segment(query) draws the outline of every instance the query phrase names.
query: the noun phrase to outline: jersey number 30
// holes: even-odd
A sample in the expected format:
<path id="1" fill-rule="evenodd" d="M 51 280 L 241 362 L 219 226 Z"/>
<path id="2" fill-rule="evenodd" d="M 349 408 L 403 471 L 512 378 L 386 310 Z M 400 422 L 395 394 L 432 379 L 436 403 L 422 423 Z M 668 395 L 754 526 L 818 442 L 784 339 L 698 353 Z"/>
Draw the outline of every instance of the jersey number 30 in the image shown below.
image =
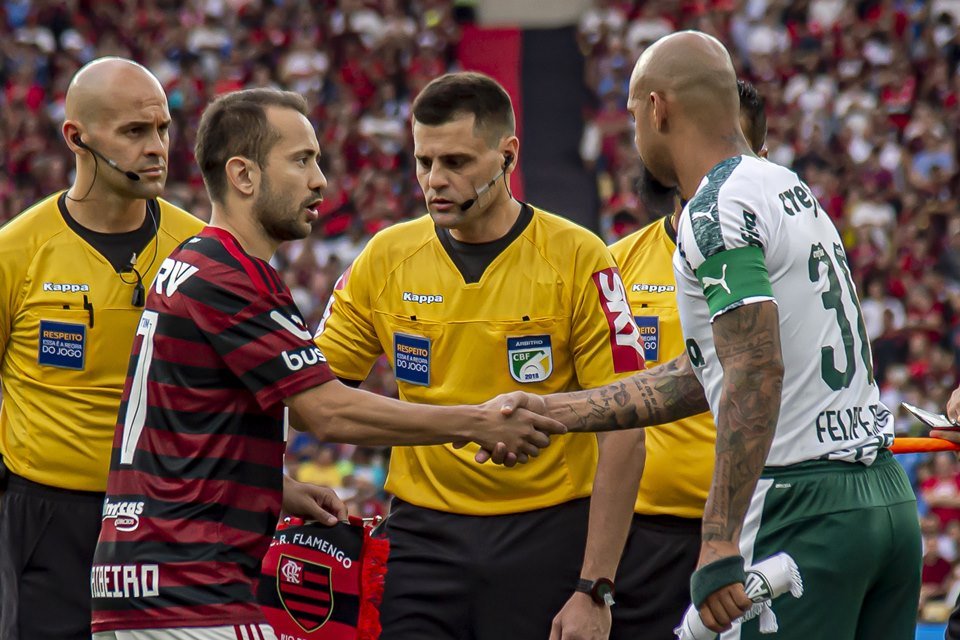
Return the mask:
<path id="1" fill-rule="evenodd" d="M 810 282 L 816 283 L 820 281 L 820 265 L 825 265 L 828 287 L 821 295 L 824 309 L 834 309 L 841 334 L 846 365 L 842 371 L 836 367 L 835 346 L 821 346 L 821 375 L 826 384 L 832 389 L 836 391 L 849 387 L 856 372 L 856 358 L 854 352 L 854 335 L 844 307 L 843 296 L 846 294 L 856 311 L 857 332 L 860 340 L 859 357 L 865 368 L 869 382 L 873 385 L 874 377 L 871 351 L 859 303 L 856 297 L 844 250 L 841 245 L 834 243 L 832 248 L 834 257 L 842 272 L 844 281 L 842 285 L 830 255 L 821 243 L 812 244 L 808 265 Z"/>
<path id="2" fill-rule="evenodd" d="M 138 441 L 142 433 L 145 424 L 147 409 L 147 386 L 148 370 L 153 356 L 154 340 L 158 317 L 158 312 L 145 310 L 142 315 L 137 332 L 137 336 L 143 336 L 141 346 L 126 408 L 123 427 L 120 457 L 120 464 L 132 464 Z"/>

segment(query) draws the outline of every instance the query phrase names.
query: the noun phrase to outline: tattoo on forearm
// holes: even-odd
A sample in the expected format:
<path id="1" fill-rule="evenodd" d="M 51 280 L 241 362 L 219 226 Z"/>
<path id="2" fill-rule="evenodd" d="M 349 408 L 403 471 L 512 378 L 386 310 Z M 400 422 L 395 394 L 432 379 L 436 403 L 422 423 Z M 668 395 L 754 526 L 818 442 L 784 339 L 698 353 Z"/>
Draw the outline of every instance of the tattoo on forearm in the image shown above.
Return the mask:
<path id="1" fill-rule="evenodd" d="M 663 424 L 706 411 L 708 407 L 703 389 L 696 377 L 687 355 L 683 354 L 677 358 L 653 369 L 643 371 L 632 377 L 600 388 L 571 393 L 564 396 L 564 406 L 575 415 L 574 428 L 578 431 L 608 431 Z"/>
<path id="2" fill-rule="evenodd" d="M 733 541 L 737 539 L 758 478 L 765 463 L 773 437 L 779 414 L 783 372 L 777 308 L 773 301 L 744 306 L 721 315 L 714 322 L 713 328 L 716 351 L 724 371 L 724 381 L 717 422 L 716 464 L 713 483 L 704 516 L 703 541 Z"/>

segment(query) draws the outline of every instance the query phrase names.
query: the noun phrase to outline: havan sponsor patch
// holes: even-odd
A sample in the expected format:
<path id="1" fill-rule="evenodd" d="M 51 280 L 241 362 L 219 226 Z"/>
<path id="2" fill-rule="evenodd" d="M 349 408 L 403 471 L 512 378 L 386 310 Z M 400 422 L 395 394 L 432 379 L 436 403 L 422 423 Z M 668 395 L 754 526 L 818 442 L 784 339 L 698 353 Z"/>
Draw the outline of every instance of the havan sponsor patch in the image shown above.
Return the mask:
<path id="1" fill-rule="evenodd" d="M 394 348 L 395 378 L 411 384 L 430 386 L 430 370 L 431 348 L 430 338 L 399 333 L 394 333 Z"/>
<path id="2" fill-rule="evenodd" d="M 507 346 L 508 364 L 511 376 L 519 383 L 532 383 L 545 381 L 552 374 L 553 366 L 551 339 L 549 335 L 527 336 L 507 338 Z"/>
<path id="3" fill-rule="evenodd" d="M 38 361 L 39 365 L 78 370 L 83 370 L 85 366 L 86 326 L 82 324 L 68 323 L 41 319 L 39 328 Z"/>

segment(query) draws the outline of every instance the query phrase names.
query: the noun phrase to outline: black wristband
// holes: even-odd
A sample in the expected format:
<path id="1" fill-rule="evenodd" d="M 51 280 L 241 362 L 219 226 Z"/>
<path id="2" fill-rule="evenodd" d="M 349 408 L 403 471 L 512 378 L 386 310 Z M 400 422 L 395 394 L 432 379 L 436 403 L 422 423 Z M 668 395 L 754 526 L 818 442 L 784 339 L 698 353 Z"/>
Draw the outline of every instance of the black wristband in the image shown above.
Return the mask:
<path id="1" fill-rule="evenodd" d="M 728 585 L 738 583 L 744 583 L 746 578 L 744 564 L 744 559 L 740 556 L 729 556 L 713 562 L 698 569 L 692 574 L 690 581 L 691 599 L 696 608 L 699 609 L 708 596 L 717 590 Z"/>

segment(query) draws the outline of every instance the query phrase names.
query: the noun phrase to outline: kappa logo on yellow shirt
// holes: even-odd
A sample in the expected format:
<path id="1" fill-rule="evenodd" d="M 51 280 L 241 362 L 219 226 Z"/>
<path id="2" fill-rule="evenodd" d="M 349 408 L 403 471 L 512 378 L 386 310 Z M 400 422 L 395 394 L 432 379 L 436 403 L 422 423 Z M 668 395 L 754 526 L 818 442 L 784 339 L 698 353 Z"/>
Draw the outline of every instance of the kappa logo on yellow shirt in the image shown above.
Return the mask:
<path id="1" fill-rule="evenodd" d="M 526 336 L 507 339 L 508 364 L 511 376 L 518 382 L 523 383 L 543 382 L 552 374 L 553 368 L 552 348 L 549 334 L 543 336 Z"/>

